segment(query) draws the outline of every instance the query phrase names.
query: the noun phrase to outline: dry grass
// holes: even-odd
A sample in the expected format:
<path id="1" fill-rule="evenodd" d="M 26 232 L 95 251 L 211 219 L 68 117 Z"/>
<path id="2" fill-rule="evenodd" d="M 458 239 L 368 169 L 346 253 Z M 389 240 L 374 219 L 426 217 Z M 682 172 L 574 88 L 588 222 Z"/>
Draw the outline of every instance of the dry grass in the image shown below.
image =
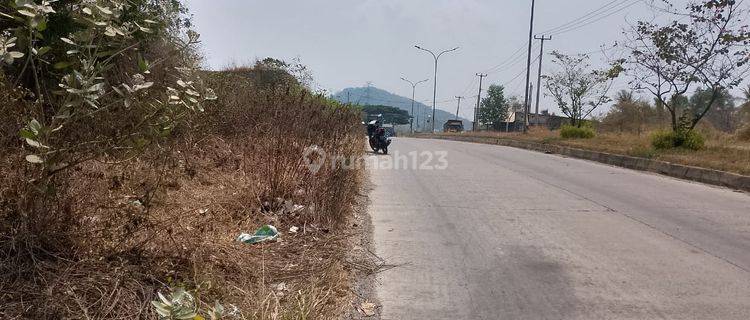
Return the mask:
<path id="1" fill-rule="evenodd" d="M 362 179 L 360 171 L 325 166 L 319 173 L 312 173 L 300 162 L 304 148 L 316 144 L 331 154 L 355 156 L 362 154 L 357 112 L 331 103 L 300 88 L 259 91 L 242 76 L 216 73 L 206 79 L 222 99 L 206 107 L 207 112 L 175 131 L 175 139 L 154 146 L 132 159 L 98 159 L 79 165 L 56 178 L 54 189 L 39 190 L 28 180 L 33 168 L 24 163 L 22 149 L 8 145 L 0 160 L 0 317 L 8 319 L 127 319 L 156 318 L 150 303 L 157 291 L 184 286 L 206 305 L 219 300 L 236 319 L 327 319 L 341 313 L 350 293 L 345 253 L 348 245 L 346 227 Z M 279 242 L 251 246 L 233 241 L 240 232 L 251 232 L 264 224 L 273 224 L 283 233 Z M 287 213 L 278 198 L 306 206 L 301 212 Z M 297 234 L 286 232 L 293 225 L 301 228 Z"/>
<path id="2" fill-rule="evenodd" d="M 750 142 L 750 124 L 746 125 L 737 132 L 737 139 L 741 141 L 748 142 Z"/>
<path id="3" fill-rule="evenodd" d="M 680 149 L 664 150 L 657 151 L 652 148 L 648 132 L 640 135 L 631 133 L 600 133 L 592 139 L 563 139 L 559 137 L 559 132 L 538 128 L 532 128 L 528 134 L 516 133 L 483 132 L 475 133 L 466 133 L 462 135 L 484 136 L 546 143 L 597 151 L 649 158 L 676 163 L 750 175 L 750 141 L 744 141 L 737 136 L 721 133 L 705 127 L 700 129 L 702 134 L 706 137 L 706 147 L 698 151 Z"/>

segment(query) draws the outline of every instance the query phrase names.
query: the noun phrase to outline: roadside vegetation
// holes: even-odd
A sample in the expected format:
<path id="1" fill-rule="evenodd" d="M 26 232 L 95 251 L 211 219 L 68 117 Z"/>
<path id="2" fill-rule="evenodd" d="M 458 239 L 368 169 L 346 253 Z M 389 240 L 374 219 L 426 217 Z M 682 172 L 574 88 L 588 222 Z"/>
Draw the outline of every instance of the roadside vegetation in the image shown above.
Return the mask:
<path id="1" fill-rule="evenodd" d="M 587 121 L 581 128 L 563 125 L 561 129 L 551 130 L 545 127 L 531 127 L 528 134 L 514 132 L 508 133 L 487 131 L 479 132 L 468 132 L 462 135 L 504 138 L 554 144 L 605 152 L 648 158 L 750 175 L 750 94 L 749 86 L 740 99 L 735 99 L 726 93 L 722 94 L 714 105 L 714 110 L 706 115 L 705 120 L 683 136 L 678 138 L 677 133 L 670 129 L 670 115 L 661 105 L 634 97 L 633 92 L 623 91 L 618 93 L 613 106 L 605 115 Z M 700 101 L 705 97 L 705 91 L 700 90 L 689 97 L 679 97 L 684 109 L 695 108 L 691 101 Z M 674 147 L 674 139 L 684 139 L 678 147 Z"/>
<path id="2" fill-rule="evenodd" d="M 599 131 L 594 138 L 586 139 L 569 139 L 561 138 L 559 130 L 551 131 L 547 129 L 531 127 L 528 134 L 516 133 L 487 132 L 469 133 L 463 135 L 527 141 L 565 146 L 610 153 L 641 157 L 687 165 L 738 173 L 750 176 L 750 142 L 738 139 L 732 135 L 715 131 L 714 129 L 697 129 L 696 132 L 706 137 L 704 147 L 696 151 L 685 148 L 656 149 L 653 145 L 651 131 L 640 134 L 628 132 L 611 132 Z"/>
<path id="3" fill-rule="evenodd" d="M 681 7 L 665 0 L 661 13 L 672 15 L 676 20 L 659 24 L 648 21 L 638 21 L 623 32 L 628 39 L 621 46 L 628 55 L 624 58 L 612 61 L 608 70 L 595 70 L 590 67 L 587 54 L 569 55 L 552 52 L 555 70 L 544 76 L 548 96 L 552 97 L 566 118 L 551 116 L 545 125 L 534 126 L 535 117 L 529 119 L 532 125 L 529 134 L 503 133 L 497 131 L 520 131 L 524 124 L 517 116 L 507 121 L 510 110 L 521 110 L 502 95 L 503 87 L 498 87 L 483 100 L 478 119 L 488 131 L 466 134 L 541 142 L 648 158 L 750 175 L 750 86 L 746 82 L 750 67 L 750 33 L 746 25 L 750 14 L 739 2 L 728 0 L 714 1 L 694 0 Z M 616 93 L 614 99 L 610 98 L 612 81 L 618 77 L 627 78 L 631 88 Z M 594 111 L 614 100 L 613 106 L 605 113 L 595 117 Z M 730 93 L 741 89 L 744 96 L 736 97 Z"/>
<path id="4" fill-rule="evenodd" d="M 260 60 L 256 65 L 215 72 L 200 71 L 199 35 L 191 30 L 187 10 L 175 0 L 15 1 L 0 5 L 0 112 L 4 118 L 0 130 L 0 317 L 12 319 L 140 319 L 144 318 L 237 319 L 294 319 L 329 318 L 340 313 L 349 294 L 345 256 L 347 241 L 341 229 L 348 222 L 362 179 L 360 171 L 326 165 L 315 173 L 305 166 L 302 156 L 309 147 L 349 158 L 361 155 L 360 112 L 307 89 L 304 68 L 275 59 Z M 250 245 L 235 241 L 239 233 L 253 231 L 265 224 L 274 225 L 282 234 L 279 241 Z"/>
<path id="5" fill-rule="evenodd" d="M 560 137 L 566 139 L 589 139 L 595 137 L 595 133 L 594 129 L 588 126 L 581 126 L 581 127 L 569 125 L 563 125 L 560 131 Z"/>

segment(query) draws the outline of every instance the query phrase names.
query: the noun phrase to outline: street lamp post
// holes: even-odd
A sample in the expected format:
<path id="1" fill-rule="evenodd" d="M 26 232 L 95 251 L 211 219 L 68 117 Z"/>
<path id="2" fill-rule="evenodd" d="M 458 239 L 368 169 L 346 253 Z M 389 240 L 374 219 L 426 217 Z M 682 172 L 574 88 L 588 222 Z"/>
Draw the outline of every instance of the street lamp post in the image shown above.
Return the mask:
<path id="1" fill-rule="evenodd" d="M 414 131 L 413 126 L 415 113 L 414 112 L 415 96 L 415 92 L 416 86 L 420 84 L 421 83 L 428 81 L 429 79 L 422 80 L 415 83 L 401 76 L 401 80 L 405 81 L 412 85 L 413 90 L 412 91 L 411 112 L 410 127 L 410 131 L 413 135 Z M 418 117 L 417 118 L 417 126 L 419 126 Z"/>
<path id="2" fill-rule="evenodd" d="M 431 51 L 427 49 L 421 47 L 415 44 L 415 48 L 425 51 L 429 53 L 433 56 L 434 60 L 434 77 L 433 98 L 433 102 L 432 119 L 431 117 L 432 123 L 432 132 L 435 133 L 435 127 L 436 97 L 437 75 L 438 65 L 438 61 L 441 55 L 445 53 L 454 51 L 459 49 L 458 47 L 452 48 L 454 49 L 445 50 L 436 55 Z"/>

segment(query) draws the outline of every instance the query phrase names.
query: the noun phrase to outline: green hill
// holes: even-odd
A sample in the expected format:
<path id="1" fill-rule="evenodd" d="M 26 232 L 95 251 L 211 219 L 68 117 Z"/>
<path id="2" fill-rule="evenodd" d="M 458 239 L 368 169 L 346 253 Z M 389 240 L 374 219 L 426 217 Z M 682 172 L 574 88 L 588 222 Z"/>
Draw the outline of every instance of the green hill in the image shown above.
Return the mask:
<path id="1" fill-rule="evenodd" d="M 382 105 L 394 107 L 411 112 L 411 99 L 406 97 L 400 96 L 378 88 L 370 86 L 370 87 L 347 88 L 333 95 L 333 99 L 345 103 L 349 102 L 353 104 L 366 105 Z M 424 130 L 424 128 L 430 129 L 431 125 L 425 126 L 425 115 L 432 115 L 432 107 L 419 102 L 414 103 L 415 123 L 415 130 Z M 442 130 L 442 126 L 446 121 L 455 119 L 455 113 L 443 111 L 439 105 L 436 111 L 437 122 L 436 123 L 436 130 Z M 471 120 L 460 118 L 464 123 L 465 128 L 470 129 L 472 125 Z M 467 104 L 465 107 L 474 108 Z M 416 124 L 418 119 L 419 125 Z"/>

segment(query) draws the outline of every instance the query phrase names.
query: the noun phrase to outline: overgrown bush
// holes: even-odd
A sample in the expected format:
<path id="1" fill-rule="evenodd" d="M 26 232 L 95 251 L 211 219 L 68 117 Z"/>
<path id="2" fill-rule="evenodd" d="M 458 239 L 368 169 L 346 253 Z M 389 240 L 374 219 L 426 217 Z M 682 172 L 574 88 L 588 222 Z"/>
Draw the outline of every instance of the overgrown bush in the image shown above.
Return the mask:
<path id="1" fill-rule="evenodd" d="M 247 160 L 258 163 L 253 169 L 258 179 L 265 182 L 261 193 L 254 196 L 260 202 L 253 204 L 273 203 L 276 198 L 300 200 L 299 190 L 309 190 L 305 202 L 316 206 L 315 217 L 310 221 L 337 222 L 343 219 L 354 194 L 348 191 L 356 188 L 357 182 L 351 171 L 339 166 L 334 167 L 329 163 L 316 173 L 311 172 L 300 163 L 307 148 L 318 147 L 327 154 L 329 161 L 333 155 L 353 159 L 362 153 L 360 114 L 358 110 L 331 100 L 319 94 L 313 94 L 299 84 L 264 87 L 263 90 L 247 90 L 258 85 L 257 78 L 245 75 L 253 73 L 250 68 L 248 73 L 238 73 L 234 70 L 227 72 L 215 72 L 206 76 L 206 83 L 215 89 L 221 100 L 208 105 L 205 114 L 193 123 L 193 133 L 200 135 L 215 135 L 231 141 L 237 141 L 247 153 Z"/>
<path id="2" fill-rule="evenodd" d="M 196 62 L 192 47 L 199 41 L 196 33 L 184 29 L 183 8 L 177 0 L 102 0 L 44 1 L 16 0 L 0 7 L 0 12 L 4 18 L 0 35 L 4 92 L 16 98 L 5 109 L 11 120 L 2 122 L 3 132 L 16 136 L 0 146 L 7 157 L 21 157 L 26 160 L 24 178 L 31 184 L 15 204 L 19 235 L 32 235 L 30 245 L 66 246 L 64 228 L 73 226 L 69 210 L 50 210 L 66 192 L 66 171 L 92 161 L 118 161 L 139 155 L 151 144 L 164 143 L 171 133 L 186 117 L 201 110 L 202 99 L 215 97 L 211 92 L 202 90 L 195 71 Z"/>
<path id="3" fill-rule="evenodd" d="M 579 127 L 575 126 L 567 125 L 563 125 L 560 132 L 560 136 L 565 139 L 589 139 L 595 137 L 595 132 L 593 128 L 586 126 Z"/>
<path id="4" fill-rule="evenodd" d="M 693 150 L 701 150 L 705 145 L 705 138 L 699 133 L 693 130 L 681 132 L 661 130 L 654 132 L 651 136 L 652 146 L 656 149 L 662 150 L 664 149 L 679 148 L 677 147 Z"/>
<path id="5" fill-rule="evenodd" d="M 357 170 L 328 166 L 315 173 L 306 169 L 301 158 L 305 149 L 316 144 L 331 154 L 354 157 L 362 152 L 357 112 L 304 89 L 304 82 L 285 71 L 247 68 L 260 77 L 249 79 L 240 73 L 207 73 L 196 69 L 200 57 L 194 52 L 199 36 L 185 28 L 188 22 L 178 0 L 92 0 L 44 1 L 17 0 L 0 4 L 0 115 L 0 238 L 0 315 L 7 318 L 52 319 L 74 318 L 107 319 L 120 317 L 153 318 L 157 315 L 150 304 L 157 291 L 176 286 L 195 292 L 196 303 L 204 307 L 217 300 L 247 311 L 241 318 L 268 318 L 267 312 L 284 303 L 298 305 L 308 313 L 280 318 L 309 318 L 309 313 L 331 308 L 329 299 L 336 299 L 345 283 L 334 281 L 317 286 L 324 278 L 341 274 L 339 241 L 323 231 L 347 219 L 359 185 Z M 259 251 L 232 242 L 239 231 L 252 231 L 259 224 L 271 221 L 280 227 L 295 224 L 324 242 L 311 250 L 299 239 L 285 238 L 285 246 Z M 295 288 L 287 303 L 269 295 L 267 283 L 275 274 L 290 283 L 301 276 L 315 286 Z M 305 206 L 303 211 L 282 216 L 286 202 Z M 216 102 L 206 83 L 215 86 L 223 98 Z M 257 85 L 268 80 L 271 74 L 273 85 Z M 289 257 L 296 257 L 290 268 Z"/>
<path id="6" fill-rule="evenodd" d="M 660 150 L 674 148 L 676 143 L 675 144 L 677 134 L 673 131 L 667 130 L 661 130 L 651 133 L 651 140 L 652 146 L 656 149 Z"/>

